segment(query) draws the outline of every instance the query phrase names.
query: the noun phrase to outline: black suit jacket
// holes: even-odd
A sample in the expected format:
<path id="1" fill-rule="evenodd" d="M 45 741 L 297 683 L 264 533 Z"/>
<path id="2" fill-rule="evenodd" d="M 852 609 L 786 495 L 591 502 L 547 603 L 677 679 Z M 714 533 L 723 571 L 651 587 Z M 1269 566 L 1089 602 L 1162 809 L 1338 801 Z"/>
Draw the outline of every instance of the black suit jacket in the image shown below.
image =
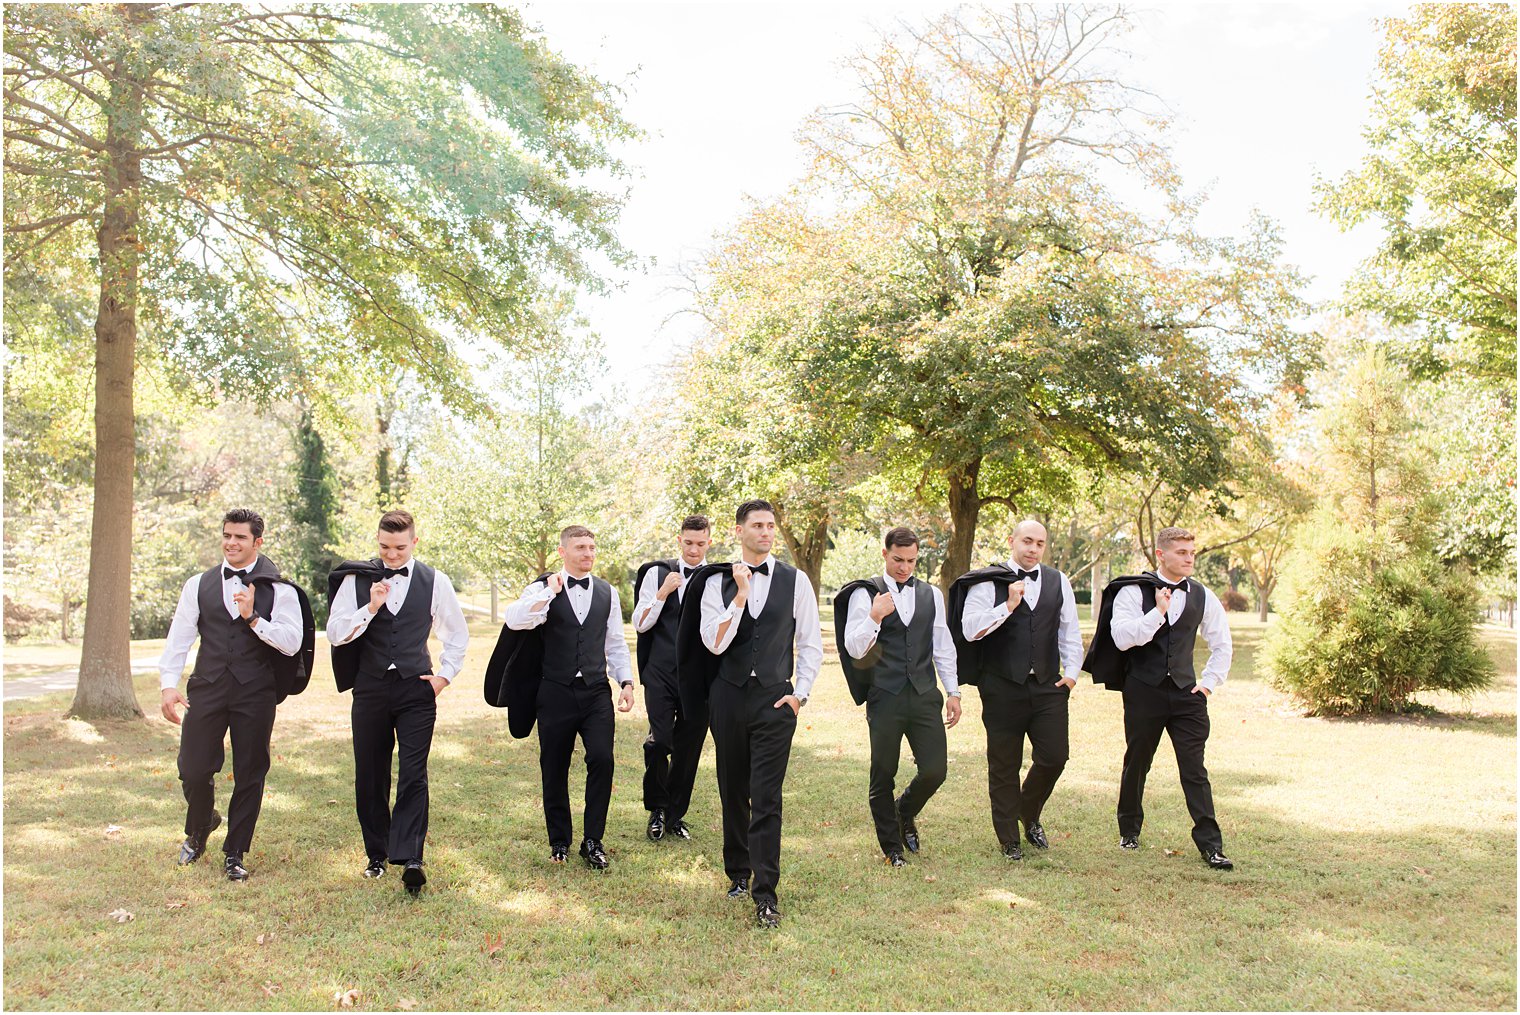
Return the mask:
<path id="1" fill-rule="evenodd" d="M 636 609 L 641 587 L 648 572 L 653 569 L 663 569 L 663 573 L 656 575 L 656 583 L 663 583 L 665 575 L 678 568 L 678 561 L 670 558 L 646 562 L 638 568 L 633 585 L 633 593 Z M 639 681 L 641 685 L 645 683 L 645 671 L 652 653 L 655 635 L 653 627 L 648 631 L 636 633 L 636 657 L 639 673 Z M 667 600 L 665 608 L 669 608 L 671 604 Z M 678 604 L 685 601 L 681 599 Z"/>
<path id="2" fill-rule="evenodd" d="M 483 690 L 485 701 L 494 707 L 507 708 L 509 734 L 518 740 L 531 734 L 537 718 L 537 696 L 542 680 L 543 652 L 542 625 L 526 630 L 514 630 L 504 623 L 494 650 L 486 668 Z M 551 575 L 547 573 L 528 583 L 546 582 Z"/>
<path id="3" fill-rule="evenodd" d="M 259 554 L 247 577 L 248 584 L 266 583 L 272 586 L 282 584 L 293 589 L 297 597 L 303 625 L 303 638 L 300 650 L 292 657 L 274 649 L 270 649 L 277 690 L 277 702 L 283 702 L 288 696 L 302 693 L 308 685 L 314 663 L 315 645 L 315 627 L 309 599 L 304 589 L 294 582 L 281 576 L 276 566 L 265 556 Z"/>
<path id="4" fill-rule="evenodd" d="M 848 618 L 849 600 L 857 590 L 864 589 L 872 596 L 886 592 L 885 580 L 880 575 L 872 578 L 853 581 L 844 586 L 834 598 L 834 621 L 837 650 L 848 688 L 855 703 L 860 706 L 866 702 L 871 682 L 868 676 L 856 669 L 856 662 L 845 648 L 845 634 Z"/>
<path id="5" fill-rule="evenodd" d="M 731 575 L 733 566 L 731 562 L 705 565 L 691 575 L 682 610 L 677 636 L 677 677 L 682 711 L 689 715 L 705 715 L 711 685 L 721 664 L 722 657 L 709 651 L 701 639 L 701 598 L 709 578 L 714 575 Z"/>
<path id="6" fill-rule="evenodd" d="M 1127 677 L 1128 665 L 1126 654 L 1118 649 L 1113 639 L 1111 627 L 1113 608 L 1118 592 L 1128 585 L 1151 584 L 1157 587 L 1168 587 L 1154 573 L 1146 572 L 1141 574 L 1121 576 L 1112 580 L 1103 590 L 1095 633 L 1081 668 L 1091 674 L 1095 683 L 1103 684 L 1111 690 L 1122 691 Z"/>
<path id="7" fill-rule="evenodd" d="M 1006 588 L 1015 581 L 1015 571 L 1000 563 L 966 573 L 955 580 L 947 597 L 947 611 L 948 623 L 957 654 L 958 679 L 961 685 L 979 685 L 982 671 L 983 642 L 969 640 L 964 636 L 962 623 L 966 599 L 972 587 L 988 580 L 994 582 L 994 602 L 1001 595 L 1006 597 Z"/>

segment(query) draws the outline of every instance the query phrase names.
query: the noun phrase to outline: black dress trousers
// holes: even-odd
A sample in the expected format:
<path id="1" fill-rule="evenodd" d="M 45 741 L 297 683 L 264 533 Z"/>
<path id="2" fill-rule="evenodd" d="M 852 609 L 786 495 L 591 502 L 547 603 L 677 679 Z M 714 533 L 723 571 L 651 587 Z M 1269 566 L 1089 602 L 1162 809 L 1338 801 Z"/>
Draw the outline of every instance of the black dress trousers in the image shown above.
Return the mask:
<path id="1" fill-rule="evenodd" d="M 753 674 L 743 687 L 736 686 L 722 679 L 714 680 L 710 689 L 709 712 L 714 741 L 723 818 L 725 871 L 731 880 L 751 878 L 751 897 L 756 904 L 776 904 L 782 824 L 782 790 L 798 718 L 789 705 L 774 706 L 781 697 L 794 693 L 790 681 L 763 687 Z"/>
<path id="2" fill-rule="evenodd" d="M 603 676 L 590 683 L 578 677 L 566 685 L 545 679 L 540 685 L 537 700 L 537 715 L 543 800 L 550 847 L 570 847 L 573 829 L 569 799 L 569 770 L 577 735 L 585 753 L 586 778 L 584 799 L 583 838 L 597 840 L 604 838 L 613 777 L 614 710 L 608 680 Z"/>
<path id="3" fill-rule="evenodd" d="M 980 685 L 983 723 L 987 734 L 988 779 L 993 828 L 1001 846 L 1019 842 L 1018 822 L 1036 823 L 1069 757 L 1068 709 L 1070 689 L 1053 682 L 1041 684 L 1032 679 L 1022 684 L 993 677 Z M 1021 786 L 1020 777 L 1025 736 L 1031 743 L 1031 767 Z"/>
<path id="4" fill-rule="evenodd" d="M 227 813 L 227 832 L 223 849 L 226 854 L 242 854 L 249 850 L 262 803 L 265 781 L 270 765 L 270 741 L 277 705 L 277 690 L 272 672 L 241 685 L 229 671 L 212 682 L 192 675 L 185 690 L 189 706 L 184 715 L 178 759 L 178 770 L 187 804 L 185 831 L 188 836 L 207 828 L 214 810 L 215 778 L 225 764 L 224 739 L 231 733 L 234 785 Z"/>
<path id="5" fill-rule="evenodd" d="M 931 687 L 927 693 L 919 693 L 910 683 L 894 695 L 874 686 L 869 689 L 866 706 L 871 752 L 868 800 L 880 847 L 885 855 L 904 850 L 899 814 L 904 819 L 914 818 L 943 783 L 947 773 L 947 736 L 940 714 L 943 698 L 938 689 Z M 900 807 L 895 802 L 895 779 L 900 763 L 901 743 L 905 736 L 917 767 L 916 773 L 902 795 Z"/>
<path id="6" fill-rule="evenodd" d="M 404 678 L 392 670 L 379 676 L 361 671 L 355 678 L 351 713 L 355 766 L 356 807 L 367 856 L 371 859 L 389 859 L 393 865 L 422 859 L 428 824 L 429 796 L 427 764 L 437 715 L 436 696 L 430 682 L 416 677 Z M 390 801 L 392 753 L 397 757 L 398 773 L 394 807 Z"/>
<path id="7" fill-rule="evenodd" d="M 707 717 L 705 709 L 698 715 L 687 715 L 682 709 L 676 675 L 655 671 L 645 678 L 644 696 L 650 724 L 650 733 L 644 744 L 645 766 L 643 797 L 645 810 L 665 809 L 668 824 L 683 819 L 688 810 L 701 753 L 707 735 Z"/>
<path id="8" fill-rule="evenodd" d="M 1120 835 L 1139 837 L 1144 817 L 1142 801 L 1146 778 L 1164 731 L 1171 739 L 1188 810 L 1193 821 L 1192 838 L 1203 855 L 1223 850 L 1221 832 L 1214 813 L 1211 786 L 1204 763 L 1205 747 L 1210 728 L 1206 694 L 1176 687 L 1170 679 L 1155 687 L 1130 677 L 1122 688 L 1126 742 L 1117 812 Z"/>

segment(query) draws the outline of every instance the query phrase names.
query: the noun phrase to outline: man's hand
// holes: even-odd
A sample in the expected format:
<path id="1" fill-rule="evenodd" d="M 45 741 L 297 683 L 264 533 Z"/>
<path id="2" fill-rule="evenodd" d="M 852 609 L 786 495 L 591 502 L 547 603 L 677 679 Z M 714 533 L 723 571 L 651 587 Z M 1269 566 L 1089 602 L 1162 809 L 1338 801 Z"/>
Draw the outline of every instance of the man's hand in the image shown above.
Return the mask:
<path id="1" fill-rule="evenodd" d="M 1062 677 L 1057 683 L 1057 687 L 1074 688 L 1076 682 L 1075 679 L 1068 677 Z"/>
<path id="2" fill-rule="evenodd" d="M 162 688 L 161 695 L 161 714 L 172 724 L 181 725 L 182 719 L 176 706 L 183 706 L 188 708 L 189 704 L 187 700 L 177 687 Z"/>
<path id="3" fill-rule="evenodd" d="M 789 694 L 784 696 L 774 703 L 773 708 L 780 708 L 784 705 L 792 709 L 794 716 L 800 711 L 801 705 L 801 699 L 794 695 Z"/>
<path id="4" fill-rule="evenodd" d="M 960 696 L 948 696 L 945 703 L 946 729 L 953 728 L 960 720 L 962 712 L 962 704 Z"/>
<path id="5" fill-rule="evenodd" d="M 1194 693 L 1195 694 L 1200 693 L 1204 694 L 1206 698 L 1212 694 L 1211 690 L 1200 684 L 1195 684 L 1190 693 Z"/>
<path id="6" fill-rule="evenodd" d="M 750 588 L 751 571 L 747 565 L 741 562 L 733 565 L 732 574 L 737 586 L 738 595 L 747 598 Z"/>
<path id="7" fill-rule="evenodd" d="M 885 592 L 876 595 L 873 600 L 869 614 L 872 621 L 879 624 L 887 615 L 893 613 L 896 609 L 895 600 L 891 594 Z"/>
<path id="8" fill-rule="evenodd" d="M 547 588 L 555 595 L 559 594 L 563 589 L 564 585 L 562 576 L 557 572 L 548 576 L 547 583 Z"/>
<path id="9" fill-rule="evenodd" d="M 368 609 L 372 615 L 377 614 L 379 609 L 386 603 L 391 586 L 388 581 L 374 581 L 370 587 L 370 597 Z"/>
<path id="10" fill-rule="evenodd" d="M 1168 614 L 1169 608 L 1173 590 L 1169 589 L 1158 589 L 1156 593 L 1155 607 L 1164 618 Z"/>
<path id="11" fill-rule="evenodd" d="M 664 601 L 681 586 L 683 580 L 677 571 L 673 571 L 668 574 L 656 593 L 656 598 L 660 601 Z"/>
<path id="12" fill-rule="evenodd" d="M 1024 596 L 1025 586 L 1024 581 L 1020 580 L 1010 584 L 1008 591 L 1007 604 L 1009 612 L 1015 610 L 1022 601 Z"/>
<path id="13" fill-rule="evenodd" d="M 253 589 L 248 585 L 239 591 L 234 593 L 233 598 L 234 603 L 238 608 L 241 616 L 245 621 L 252 616 L 254 608 L 254 596 Z"/>
<path id="14" fill-rule="evenodd" d="M 442 677 L 430 674 L 423 674 L 417 679 L 428 681 L 432 686 L 435 698 L 447 687 L 449 686 L 449 682 Z"/>
<path id="15" fill-rule="evenodd" d="M 634 686 L 631 682 L 621 685 L 617 706 L 617 710 L 621 712 L 627 712 L 631 710 L 635 699 Z"/>

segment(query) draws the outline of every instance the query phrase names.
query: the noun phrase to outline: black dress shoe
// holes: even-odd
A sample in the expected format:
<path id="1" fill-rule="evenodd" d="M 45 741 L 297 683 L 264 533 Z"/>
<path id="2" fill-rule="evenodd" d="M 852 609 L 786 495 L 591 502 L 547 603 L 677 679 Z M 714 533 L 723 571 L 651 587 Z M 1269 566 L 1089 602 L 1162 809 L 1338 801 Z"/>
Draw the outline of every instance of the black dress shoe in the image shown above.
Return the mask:
<path id="1" fill-rule="evenodd" d="M 610 866 L 610 862 L 599 840 L 585 839 L 580 846 L 579 853 L 589 867 L 596 870 L 606 870 Z"/>
<path id="2" fill-rule="evenodd" d="M 1025 837 L 1030 844 L 1041 850 L 1045 850 L 1049 848 L 1048 840 L 1042 827 L 1038 822 L 1025 824 Z"/>
<path id="3" fill-rule="evenodd" d="M 1015 842 L 1013 843 L 1006 843 L 1001 846 L 1001 852 L 1004 857 L 1011 861 L 1020 861 L 1023 857 L 1022 850 L 1019 844 Z"/>
<path id="4" fill-rule="evenodd" d="M 550 858 L 552 863 L 561 864 L 567 862 L 568 851 L 568 847 L 559 845 L 555 845 L 551 847 L 551 854 Z"/>
<path id="5" fill-rule="evenodd" d="M 692 835 L 686 823 L 682 820 L 678 820 L 669 826 L 667 830 L 669 834 L 681 839 L 689 841 L 692 839 Z"/>
<path id="6" fill-rule="evenodd" d="M 763 928 L 772 929 L 779 927 L 781 915 L 774 904 L 768 903 L 761 903 L 757 905 L 756 912 L 757 923 Z"/>
<path id="7" fill-rule="evenodd" d="M 902 816 L 900 809 L 900 798 L 893 803 L 899 808 L 898 813 L 903 843 L 909 853 L 918 853 L 920 845 L 919 835 L 913 818 Z"/>
<path id="8" fill-rule="evenodd" d="M 363 872 L 363 876 L 368 879 L 380 878 L 386 873 L 387 862 L 385 858 L 370 858 Z"/>
<path id="9" fill-rule="evenodd" d="M 250 871 L 243 866 L 241 854 L 226 854 L 224 861 L 224 871 L 226 878 L 230 881 L 240 882 L 249 879 Z"/>
<path id="10" fill-rule="evenodd" d="M 744 878 L 740 878 L 731 882 L 731 886 L 727 893 L 727 897 L 731 899 L 737 899 L 746 897 L 749 893 L 749 888 L 748 879 Z"/>
<path id="11" fill-rule="evenodd" d="M 412 896 L 418 896 L 427 879 L 423 869 L 423 863 L 419 860 L 414 859 L 406 862 L 403 869 L 402 880 L 408 894 Z"/>
<path id="12" fill-rule="evenodd" d="M 1214 850 L 1205 856 L 1205 860 L 1211 868 L 1219 870 L 1233 870 L 1233 862 L 1219 850 Z"/>
<path id="13" fill-rule="evenodd" d="M 886 855 L 886 862 L 891 866 L 895 868 L 903 867 L 907 866 L 907 862 L 901 851 L 893 851 Z"/>
<path id="14" fill-rule="evenodd" d="M 1138 836 L 1129 836 L 1121 835 L 1119 843 L 1120 847 L 1127 850 L 1139 850 L 1139 845 Z"/>
<path id="15" fill-rule="evenodd" d="M 196 862 L 204 853 L 209 835 L 222 824 L 222 816 L 214 810 L 210 822 L 196 833 L 188 836 L 181 845 L 178 860 L 178 865 L 187 865 Z"/>
<path id="16" fill-rule="evenodd" d="M 664 837 L 666 829 L 664 809 L 657 808 L 651 812 L 649 819 L 646 833 L 648 838 L 653 841 L 657 841 Z"/>

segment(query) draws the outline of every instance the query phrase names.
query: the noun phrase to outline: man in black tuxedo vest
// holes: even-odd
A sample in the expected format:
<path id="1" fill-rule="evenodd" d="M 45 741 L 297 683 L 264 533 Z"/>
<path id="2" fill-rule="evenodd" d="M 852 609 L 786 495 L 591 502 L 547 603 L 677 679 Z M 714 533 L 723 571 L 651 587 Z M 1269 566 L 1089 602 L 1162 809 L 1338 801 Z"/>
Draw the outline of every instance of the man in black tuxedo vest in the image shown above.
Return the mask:
<path id="1" fill-rule="evenodd" d="M 1036 520 L 1021 521 L 1009 538 L 1010 563 L 960 578 L 951 601 L 964 604 L 958 619 L 964 644 L 976 646 L 962 657 L 961 679 L 979 687 L 987 739 L 988 777 L 992 822 L 1003 855 L 1012 861 L 1022 859 L 1018 824 L 1023 823 L 1026 841 L 1040 850 L 1049 848 L 1041 820 L 1042 811 L 1069 757 L 1068 704 L 1082 662 L 1082 647 L 1074 594 L 1065 574 L 1041 563 L 1047 545 L 1047 530 Z M 1022 784 L 1019 778 L 1026 734 L 1031 744 L 1031 766 Z"/>
<path id="2" fill-rule="evenodd" d="M 344 563 L 328 578 L 332 596 L 327 630 L 338 691 L 353 689 L 351 719 L 354 752 L 356 808 L 367 858 L 364 878 L 383 877 L 388 864 L 401 866 L 404 889 L 415 897 L 426 882 L 423 859 L 429 816 L 428 762 L 437 713 L 436 699 L 461 670 L 468 643 L 468 628 L 449 577 L 413 557 L 418 542 L 414 518 L 404 510 L 392 510 L 381 516 L 377 533 L 379 559 Z M 439 663 L 435 670 L 428 647 L 429 633 L 436 631 L 443 645 Z M 390 801 L 392 754 L 399 759 L 394 807 Z"/>
<path id="3" fill-rule="evenodd" d="M 208 836 L 223 820 L 214 808 L 214 779 L 224 764 L 224 738 L 231 733 L 234 785 L 228 808 L 228 829 L 224 845 L 224 873 L 229 880 L 245 881 L 250 873 L 243 863 L 260 812 L 265 779 L 270 766 L 270 738 L 280 693 L 277 660 L 297 656 L 303 645 L 303 618 L 297 589 L 279 579 L 275 566 L 258 552 L 263 545 L 264 521 L 256 512 L 238 507 L 226 513 L 221 527 L 224 562 L 185 582 L 160 661 L 162 715 L 183 728 L 177 766 L 187 804 L 184 843 L 180 846 L 179 864 L 194 863 L 205 851 Z M 184 695 L 177 686 L 188 652 L 198 637 L 201 645 Z"/>
<path id="4" fill-rule="evenodd" d="M 770 556 L 776 533 L 774 509 L 765 500 L 750 500 L 737 508 L 735 534 L 741 546 L 741 560 L 719 573 L 702 572 L 699 607 L 699 619 L 701 643 L 717 665 L 703 673 L 717 760 L 717 773 L 723 816 L 725 870 L 730 880 L 730 898 L 752 897 L 760 926 L 779 927 L 776 887 L 779 880 L 783 785 L 798 713 L 806 702 L 822 663 L 822 642 L 816 594 L 807 574 Z M 688 640 L 681 638 L 679 667 L 687 669 Z"/>
<path id="5" fill-rule="evenodd" d="M 707 713 L 689 714 L 681 706 L 676 667 L 676 636 L 689 577 L 706 562 L 706 554 L 711 541 L 711 524 L 704 515 L 690 515 L 683 521 L 679 535 L 680 560 L 661 560 L 644 563 L 636 577 L 637 604 L 631 617 L 637 636 L 637 656 L 651 730 L 645 742 L 644 806 L 649 813 L 646 835 L 652 840 L 660 840 L 667 834 L 687 841 L 692 837 L 684 819 L 688 809 L 707 728 Z"/>
<path id="6" fill-rule="evenodd" d="M 938 588 L 913 577 L 919 554 L 919 540 L 914 530 L 901 526 L 886 533 L 884 550 L 885 576 L 848 584 L 835 600 L 836 632 L 842 665 L 856 701 L 865 703 L 871 748 L 868 799 L 879 843 L 888 865 L 905 867 L 904 849 L 916 854 L 921 846 L 915 818 L 945 779 L 947 771 L 947 729 L 957 724 L 962 714 L 955 647 L 948 625 L 944 597 Z M 899 799 L 893 796 L 903 737 L 907 738 L 918 771 Z M 941 695 L 935 685 L 936 675 L 945 687 L 945 721 L 940 720 Z"/>
<path id="7" fill-rule="evenodd" d="M 1166 527 L 1156 534 L 1157 570 L 1144 581 L 1117 579 L 1106 592 L 1099 620 L 1100 638 L 1106 621 L 1113 648 L 1123 655 L 1118 672 L 1104 675 L 1109 688 L 1122 690 L 1126 742 L 1117 812 L 1121 848 L 1138 849 L 1143 817 L 1142 797 L 1146 778 L 1163 732 L 1171 738 L 1188 810 L 1193 821 L 1192 837 L 1205 862 L 1214 869 L 1230 870 L 1234 864 L 1223 852 L 1222 835 L 1214 813 L 1211 786 L 1203 759 L 1210 728 L 1207 699 L 1227 678 L 1233 650 L 1227 618 L 1216 595 L 1191 577 L 1195 569 L 1195 536 L 1181 527 Z M 1195 676 L 1194 647 L 1201 632 L 1211 652 L 1201 675 Z M 1100 670 L 1092 663 L 1103 647 L 1096 638 L 1087 664 L 1098 680 Z"/>
<path id="8" fill-rule="evenodd" d="M 610 583 L 591 575 L 596 559 L 595 535 L 588 528 L 574 524 L 561 531 L 558 549 L 564 568 L 531 583 L 505 613 L 506 626 L 516 631 L 542 626 L 542 679 L 536 695 L 543 801 L 552 863 L 565 863 L 573 831 L 567 777 L 577 735 L 585 753 L 586 778 L 581 857 L 593 870 L 606 870 L 610 864 L 603 844 L 613 776 L 614 713 L 608 683 L 609 675 L 620 687 L 617 709 L 627 713 L 634 703 L 633 681 L 618 592 Z"/>

